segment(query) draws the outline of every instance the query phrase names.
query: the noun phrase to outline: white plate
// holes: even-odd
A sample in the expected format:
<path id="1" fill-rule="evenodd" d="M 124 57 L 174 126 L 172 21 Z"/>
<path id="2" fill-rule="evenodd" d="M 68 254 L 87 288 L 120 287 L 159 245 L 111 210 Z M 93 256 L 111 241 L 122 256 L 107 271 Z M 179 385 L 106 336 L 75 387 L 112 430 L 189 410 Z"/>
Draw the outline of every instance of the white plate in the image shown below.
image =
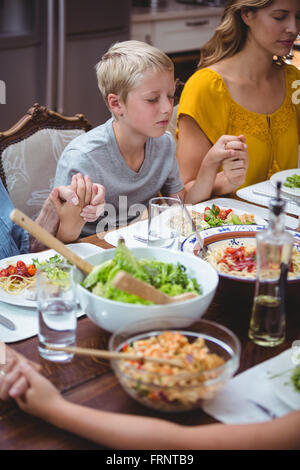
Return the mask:
<path id="1" fill-rule="evenodd" d="M 300 188 L 291 188 L 285 187 L 283 183 L 286 181 L 286 178 L 291 176 L 294 174 L 300 175 L 300 169 L 298 168 L 296 169 L 291 169 L 282 171 L 275 174 L 271 176 L 270 181 L 273 187 L 277 188 L 276 187 L 277 182 L 280 181 L 282 184 L 281 188 L 282 192 L 298 197 L 300 197 Z M 299 198 L 299 202 L 300 204 L 300 200 Z"/>
<path id="2" fill-rule="evenodd" d="M 293 375 L 294 369 L 285 371 L 280 374 L 279 372 L 274 378 L 270 378 L 271 384 L 272 389 L 278 398 L 281 400 L 292 409 L 296 410 L 300 409 L 300 391 L 296 390 L 292 382 L 291 377 Z"/>
<path id="3" fill-rule="evenodd" d="M 0 260 L 0 269 L 4 269 L 10 264 L 15 263 L 20 260 L 27 264 L 32 264 L 32 259 L 37 257 L 39 261 L 43 261 L 48 259 L 58 253 L 52 249 L 46 251 L 35 253 L 24 254 L 11 257 Z M 25 298 L 24 291 L 18 295 L 11 295 L 6 292 L 2 289 L 0 289 L 0 301 L 10 304 L 25 307 L 36 307 L 36 300 L 29 300 Z M 80 256 L 84 257 L 103 250 L 101 248 L 91 244 L 87 243 L 79 243 L 77 244 L 73 244 L 67 245 L 71 250 Z"/>
<path id="4" fill-rule="evenodd" d="M 194 205 L 187 205 L 189 210 L 195 210 L 198 212 L 203 212 L 206 206 L 211 207 L 213 203 L 221 208 L 226 209 L 232 208 L 234 212 L 238 215 L 245 213 L 252 214 L 254 215 L 256 224 L 263 225 L 267 224 L 264 215 L 267 219 L 268 212 L 266 209 L 249 204 L 236 200 L 228 198 L 217 198 Z M 106 242 L 114 246 L 117 246 L 119 237 L 121 236 L 125 239 L 126 245 L 130 248 L 145 246 L 145 242 L 138 241 L 137 236 L 147 241 L 148 233 L 148 219 L 134 223 L 132 223 L 125 227 L 107 233 L 104 238 Z M 186 237 L 182 236 L 181 239 L 182 242 Z M 211 230 L 211 228 L 202 231 L 201 234 L 207 230 Z M 254 226 L 252 225 L 247 225 L 247 227 Z"/>

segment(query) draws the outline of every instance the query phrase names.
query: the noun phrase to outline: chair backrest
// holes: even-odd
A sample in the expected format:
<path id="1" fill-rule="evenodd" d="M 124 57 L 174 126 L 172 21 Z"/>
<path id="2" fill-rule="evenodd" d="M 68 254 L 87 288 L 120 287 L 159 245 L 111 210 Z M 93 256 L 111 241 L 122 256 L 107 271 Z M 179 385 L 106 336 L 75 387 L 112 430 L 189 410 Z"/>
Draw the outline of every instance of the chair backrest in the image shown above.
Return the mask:
<path id="1" fill-rule="evenodd" d="M 84 132 L 89 130 L 93 127 L 81 113 L 71 117 L 65 117 L 36 103 L 27 112 L 14 126 L 7 131 L 0 133 L 0 176 L 4 185 L 8 191 L 14 205 L 33 219 L 37 216 L 42 206 L 52 189 L 58 160 L 67 144 L 73 139 Z"/>

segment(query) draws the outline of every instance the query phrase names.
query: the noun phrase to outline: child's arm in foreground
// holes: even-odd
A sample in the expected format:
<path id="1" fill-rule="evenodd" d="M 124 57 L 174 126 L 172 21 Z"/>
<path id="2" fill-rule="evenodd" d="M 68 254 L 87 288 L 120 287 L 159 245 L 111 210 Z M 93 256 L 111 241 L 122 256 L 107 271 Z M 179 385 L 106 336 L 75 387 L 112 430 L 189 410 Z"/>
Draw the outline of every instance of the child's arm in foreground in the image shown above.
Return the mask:
<path id="1" fill-rule="evenodd" d="M 17 402 L 21 409 L 41 418 L 58 427 L 110 448 L 127 449 L 250 449 L 296 449 L 300 447 L 299 423 L 300 411 L 292 413 L 285 417 L 265 423 L 241 425 L 230 425 L 218 424 L 198 426 L 183 426 L 159 419 L 101 411 L 88 408 L 66 401 L 54 386 L 26 363 L 20 366 L 22 374 L 26 377 L 29 387 L 26 392 L 21 398 L 17 398 L 18 390 L 11 389 L 10 394 Z"/>

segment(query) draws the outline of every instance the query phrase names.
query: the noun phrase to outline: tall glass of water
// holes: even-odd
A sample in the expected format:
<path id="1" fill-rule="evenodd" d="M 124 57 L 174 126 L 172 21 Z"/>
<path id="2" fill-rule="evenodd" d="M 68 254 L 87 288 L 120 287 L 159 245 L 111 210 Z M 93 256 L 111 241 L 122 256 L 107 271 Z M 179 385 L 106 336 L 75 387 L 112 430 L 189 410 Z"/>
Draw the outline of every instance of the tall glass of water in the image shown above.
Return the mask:
<path id="1" fill-rule="evenodd" d="M 178 199 L 169 197 L 158 197 L 150 199 L 149 204 L 148 235 L 148 247 L 162 247 L 177 250 L 179 249 L 180 238 L 182 227 L 182 216 L 183 216 L 181 203 Z"/>
<path id="2" fill-rule="evenodd" d="M 76 345 L 76 327 L 77 323 L 76 306 L 76 301 L 73 277 L 73 267 L 68 264 L 55 264 L 47 263 L 45 266 L 37 270 L 37 291 L 38 313 L 38 327 L 39 353 L 45 359 L 52 361 L 70 361 L 73 357 L 73 353 L 51 350 L 51 347 L 62 348 Z"/>

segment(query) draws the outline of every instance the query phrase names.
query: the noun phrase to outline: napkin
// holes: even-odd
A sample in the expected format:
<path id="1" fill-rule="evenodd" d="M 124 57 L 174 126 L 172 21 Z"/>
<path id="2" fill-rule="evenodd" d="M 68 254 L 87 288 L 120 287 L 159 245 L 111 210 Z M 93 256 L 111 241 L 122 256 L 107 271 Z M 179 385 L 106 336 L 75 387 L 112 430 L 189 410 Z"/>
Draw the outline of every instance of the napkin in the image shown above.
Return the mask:
<path id="1" fill-rule="evenodd" d="M 271 419 L 262 411 L 248 400 L 253 400 L 269 409 L 279 417 L 286 415 L 294 409 L 280 399 L 276 392 L 276 387 L 272 378 L 273 374 L 278 374 L 294 367 L 291 358 L 291 348 L 275 357 L 249 369 L 233 378 L 221 392 L 217 395 L 215 399 L 206 402 L 203 407 L 205 412 L 221 422 L 228 424 L 238 424 L 260 422 L 267 421 Z"/>
<path id="2" fill-rule="evenodd" d="M 0 301 L 0 314 L 10 319 L 15 324 L 16 328 L 15 330 L 11 330 L 0 324 L 0 341 L 7 343 L 10 343 L 26 339 L 38 334 L 38 313 L 36 308 L 22 307 Z M 80 256 L 85 257 L 102 251 L 103 249 L 95 245 L 88 243 L 80 243 L 74 244 L 67 245 L 71 250 Z M 85 314 L 80 308 L 77 312 L 77 318 Z M 50 250 L 42 254 L 48 253 L 51 257 L 55 252 L 54 250 Z M 18 258 L 22 259 L 22 255 Z"/>
<path id="3" fill-rule="evenodd" d="M 0 302 L 0 310 L 1 314 L 10 319 L 15 324 L 16 328 L 15 330 L 11 330 L 7 328 L 0 324 L 0 341 L 7 343 L 11 343 L 26 339 L 37 335 L 38 331 L 38 312 L 36 308 L 31 308 L 16 306 L 2 302 Z M 84 315 L 84 312 L 81 310 L 77 310 L 77 318 L 78 318 Z"/>
<path id="4" fill-rule="evenodd" d="M 270 198 L 276 196 L 276 189 L 272 185 L 270 181 L 261 182 L 241 189 L 236 192 L 237 196 L 242 199 L 262 205 L 267 207 L 269 206 Z M 299 206 L 296 204 L 286 201 L 286 213 L 292 214 L 298 216 L 299 214 Z M 293 229 L 297 228 L 298 220 L 292 217 L 286 216 L 285 218 L 287 226 Z M 270 196 L 270 197 L 267 196 L 255 194 L 253 191 L 260 191 Z M 284 194 L 283 197 L 288 197 L 288 195 Z"/>
<path id="5" fill-rule="evenodd" d="M 116 247 L 118 244 L 119 237 L 123 237 L 128 248 L 143 247 L 147 246 L 148 232 L 148 220 L 138 221 L 127 226 L 114 231 L 108 232 L 104 237 L 106 242 Z M 138 236 L 144 238 L 145 242 L 138 241 L 134 236 Z"/>

